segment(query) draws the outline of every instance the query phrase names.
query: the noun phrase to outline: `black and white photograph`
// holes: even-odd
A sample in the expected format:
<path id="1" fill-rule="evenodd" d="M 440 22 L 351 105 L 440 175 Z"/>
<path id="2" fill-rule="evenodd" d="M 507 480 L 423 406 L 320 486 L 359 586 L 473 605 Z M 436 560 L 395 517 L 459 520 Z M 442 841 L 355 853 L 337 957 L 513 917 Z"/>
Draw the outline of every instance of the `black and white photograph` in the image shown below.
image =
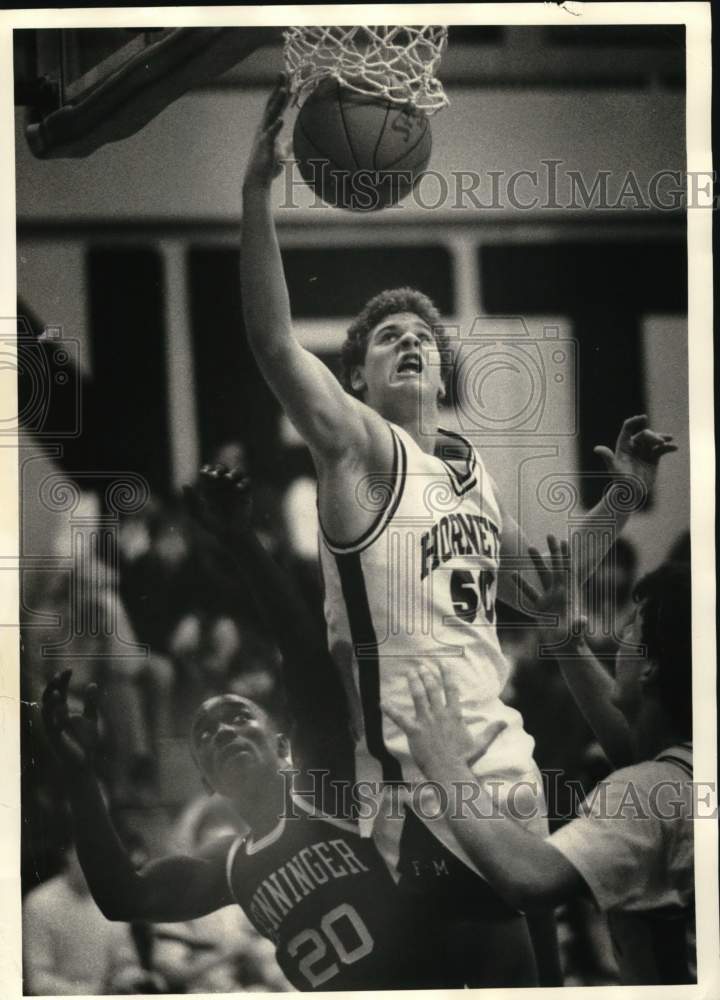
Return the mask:
<path id="1" fill-rule="evenodd" d="M 709 3 L 581 3 L 16 10 L 1 15 L 3 106 L 4 276 L 0 285 L 1 482 L 0 717 L 3 735 L 0 992 L 7 997 L 435 990 L 581 989 L 658 987 L 657 997 L 720 997 L 716 735 L 712 249 Z"/>

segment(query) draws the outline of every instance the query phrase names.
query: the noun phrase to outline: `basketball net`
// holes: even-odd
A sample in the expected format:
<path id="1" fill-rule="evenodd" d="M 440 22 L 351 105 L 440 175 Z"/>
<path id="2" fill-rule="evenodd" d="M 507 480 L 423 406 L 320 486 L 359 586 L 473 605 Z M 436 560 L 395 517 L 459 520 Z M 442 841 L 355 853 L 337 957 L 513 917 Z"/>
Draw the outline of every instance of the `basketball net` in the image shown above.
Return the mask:
<path id="1" fill-rule="evenodd" d="M 441 83 L 435 76 L 447 42 L 447 28 L 438 26 L 367 26 L 333 27 L 306 26 L 289 28 L 284 31 L 284 58 L 290 88 L 295 104 L 301 105 L 322 79 L 333 78 L 341 85 L 367 96 L 384 98 L 400 105 L 410 105 L 430 115 L 449 104 Z"/>

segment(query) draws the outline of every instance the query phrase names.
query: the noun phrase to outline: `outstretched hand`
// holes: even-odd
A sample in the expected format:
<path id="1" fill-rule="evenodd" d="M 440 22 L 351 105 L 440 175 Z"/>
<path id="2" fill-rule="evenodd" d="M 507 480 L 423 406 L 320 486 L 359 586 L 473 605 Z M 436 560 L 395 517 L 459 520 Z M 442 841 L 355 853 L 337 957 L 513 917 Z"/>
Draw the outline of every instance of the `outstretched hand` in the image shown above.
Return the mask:
<path id="1" fill-rule="evenodd" d="M 631 475 L 637 477 L 644 485 L 648 492 L 652 489 L 656 477 L 659 460 L 664 455 L 678 450 L 678 446 L 672 443 L 673 435 L 655 432 L 648 427 L 649 420 L 647 415 L 638 415 L 625 420 L 617 440 L 614 453 L 609 447 L 601 445 L 595 447 L 593 452 L 602 458 L 610 474 L 621 476 Z"/>
<path id="2" fill-rule="evenodd" d="M 261 121 L 256 132 L 245 175 L 245 186 L 269 187 L 273 179 L 281 173 L 283 160 L 288 154 L 279 141 L 279 135 L 284 123 L 283 114 L 289 102 L 290 94 L 286 77 L 282 74 L 267 101 Z"/>
<path id="3" fill-rule="evenodd" d="M 549 556 L 543 557 L 536 547 L 528 545 L 528 552 L 536 570 L 541 589 L 536 588 L 517 572 L 515 576 L 516 584 L 525 599 L 523 603 L 528 612 L 543 617 L 539 624 L 540 641 L 547 645 L 557 645 L 569 639 L 575 641 L 585 635 L 588 619 L 572 607 L 571 566 L 568 542 L 559 541 L 550 533 L 547 538 Z"/>
<path id="4" fill-rule="evenodd" d="M 407 677 L 414 707 L 414 716 L 409 715 L 390 705 L 383 705 L 383 712 L 407 735 L 409 748 L 417 764 L 429 779 L 441 781 L 457 773 L 457 769 L 471 766 L 485 754 L 493 742 L 506 726 L 503 721 L 489 724 L 479 739 L 471 736 L 463 718 L 458 687 L 447 666 L 441 666 L 441 682 L 425 667 Z"/>
<path id="5" fill-rule="evenodd" d="M 195 484 L 183 487 L 183 494 L 188 511 L 217 541 L 224 542 L 232 534 L 241 534 L 249 529 L 252 515 L 252 501 L 250 481 L 240 466 L 229 470 L 224 464 L 204 465 Z"/>
<path id="6" fill-rule="evenodd" d="M 72 671 L 68 669 L 57 675 L 47 684 L 42 697 L 42 718 L 48 738 L 59 760 L 68 770 L 79 773 L 92 771 L 95 754 L 99 740 L 97 705 L 98 695 L 97 685 L 91 683 L 85 688 L 83 710 L 82 714 L 69 712 L 67 701 L 68 689 Z"/>

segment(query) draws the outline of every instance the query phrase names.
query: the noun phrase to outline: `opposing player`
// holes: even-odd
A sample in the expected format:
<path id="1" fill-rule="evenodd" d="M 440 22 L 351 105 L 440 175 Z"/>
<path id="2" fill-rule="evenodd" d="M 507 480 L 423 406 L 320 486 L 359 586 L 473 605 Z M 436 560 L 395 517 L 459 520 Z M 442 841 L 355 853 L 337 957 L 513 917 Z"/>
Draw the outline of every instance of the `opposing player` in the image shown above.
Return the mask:
<path id="1" fill-rule="evenodd" d="M 502 815 L 480 782 L 470 809 L 455 810 L 452 821 L 459 838 L 489 881 L 509 904 L 527 910 L 565 902 L 576 896 L 591 897 L 608 915 L 622 983 L 643 985 L 695 982 L 693 828 L 691 595 L 689 566 L 667 563 L 643 578 L 635 588 L 636 607 L 625 626 L 612 680 L 583 640 L 581 619 L 572 624 L 567 585 L 568 549 L 549 538 L 552 560 L 542 566 L 542 590 L 535 595 L 538 611 L 555 615 L 556 624 L 542 628 L 542 640 L 549 645 L 561 643 L 574 658 L 568 661 L 568 675 L 582 675 L 573 681 L 572 692 L 607 755 L 626 764 L 606 778 L 588 797 L 579 816 L 546 839 L 535 837 Z M 422 772 L 457 800 L 457 788 L 473 778 L 465 762 L 474 742 L 462 720 L 458 689 L 450 671 L 445 670 L 440 684 L 427 670 L 410 679 L 414 706 L 409 714 L 387 710 L 405 731 Z"/>
<path id="2" fill-rule="evenodd" d="M 495 597 L 516 605 L 518 596 L 503 561 L 527 553 L 525 537 L 503 506 L 478 454 L 465 438 L 439 429 L 439 411 L 450 367 L 436 309 L 425 296 L 408 288 L 386 292 L 372 300 L 351 327 L 344 350 L 345 387 L 293 337 L 290 307 L 270 201 L 271 183 L 281 170 L 278 138 L 288 95 L 283 83 L 270 96 L 247 167 L 243 188 L 242 295 L 248 337 L 261 370 L 312 453 L 317 472 L 322 561 L 330 648 L 356 691 L 353 707 L 357 734 L 357 779 L 377 791 L 377 805 L 364 824 L 409 891 L 445 893 L 456 919 L 468 923 L 482 914 L 521 935 L 516 917 L 478 879 L 467 881 L 474 865 L 443 817 L 430 824 L 433 802 L 414 802 L 404 821 L 388 790 L 397 781 L 413 786 L 422 778 L 401 729 L 381 714 L 380 701 L 400 708 L 410 705 L 406 679 L 424 664 L 437 672 L 440 662 L 450 662 L 459 690 L 464 721 L 477 734 L 491 721 L 505 726 L 488 754 L 476 762 L 476 772 L 498 780 L 501 798 L 512 782 L 528 781 L 542 794 L 529 736 L 518 713 L 502 703 L 499 697 L 508 673 L 495 630 Z M 651 432 L 643 416 L 625 422 L 615 452 L 599 448 L 612 473 L 631 473 L 650 486 L 659 456 L 674 449 L 668 436 Z M 598 514 L 623 521 L 604 501 L 588 515 L 585 531 L 590 534 Z M 545 833 L 544 819 L 534 819 L 536 832 Z M 524 947 L 517 936 L 513 945 L 519 955 Z M 593 570 L 590 564 L 579 567 L 582 575 Z"/>
<path id="3" fill-rule="evenodd" d="M 68 713 L 66 697 L 70 671 L 48 684 L 42 701 L 46 731 L 65 769 L 79 858 L 91 892 L 104 915 L 111 920 L 160 922 L 189 921 L 233 903 L 239 904 L 259 932 L 275 944 L 278 963 L 287 979 L 299 990 L 334 989 L 406 989 L 433 986 L 432 974 L 423 964 L 431 952 L 420 936 L 429 930 L 399 892 L 372 842 L 360 836 L 355 825 L 318 814 L 316 808 L 292 790 L 290 744 L 275 721 L 258 705 L 238 695 L 217 696 L 202 704 L 194 720 L 191 738 L 193 756 L 208 787 L 231 801 L 251 831 L 246 836 L 218 838 L 197 856 L 169 856 L 153 861 L 138 873 L 114 830 L 93 771 L 92 758 L 97 738 L 96 689 L 88 686 L 83 716 Z"/>

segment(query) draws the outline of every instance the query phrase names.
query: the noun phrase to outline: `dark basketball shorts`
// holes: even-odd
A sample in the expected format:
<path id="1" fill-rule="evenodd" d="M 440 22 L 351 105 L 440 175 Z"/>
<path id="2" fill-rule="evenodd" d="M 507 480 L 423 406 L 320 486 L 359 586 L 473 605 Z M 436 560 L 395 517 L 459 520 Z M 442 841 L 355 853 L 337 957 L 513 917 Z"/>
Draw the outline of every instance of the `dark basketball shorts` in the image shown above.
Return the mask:
<path id="1" fill-rule="evenodd" d="M 400 842 L 400 853 L 397 868 L 400 878 L 398 884 L 401 890 L 428 905 L 436 916 L 456 920 L 514 920 L 520 913 L 508 905 L 491 887 L 489 883 L 458 858 L 433 834 L 409 807 L 406 811 Z"/>

